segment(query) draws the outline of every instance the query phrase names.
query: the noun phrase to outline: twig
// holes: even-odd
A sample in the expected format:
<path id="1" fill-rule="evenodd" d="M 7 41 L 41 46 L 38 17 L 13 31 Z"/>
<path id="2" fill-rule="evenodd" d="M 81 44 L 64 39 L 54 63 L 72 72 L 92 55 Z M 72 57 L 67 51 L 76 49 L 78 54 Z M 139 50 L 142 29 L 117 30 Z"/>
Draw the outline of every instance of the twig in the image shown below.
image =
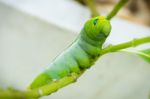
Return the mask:
<path id="1" fill-rule="evenodd" d="M 35 99 L 42 96 L 48 95 L 67 85 L 76 81 L 76 80 L 80 75 L 74 73 L 74 74 L 71 75 L 67 77 L 65 77 L 61 79 L 50 84 L 48 84 L 39 88 L 27 91 L 16 91 L 14 90 L 15 91 L 5 90 L 0 90 L 0 99 L 32 99 L 30 98 Z M 146 37 L 132 40 L 128 42 L 123 43 L 105 48 L 101 51 L 101 55 L 111 52 L 117 51 L 125 48 L 138 46 L 139 45 L 147 43 L 150 43 L 150 36 L 148 37 Z"/>
<path id="2" fill-rule="evenodd" d="M 110 20 L 116 15 L 119 11 L 129 0 L 120 0 L 115 6 L 111 12 L 107 15 L 107 19 Z"/>
<path id="3" fill-rule="evenodd" d="M 30 98 L 34 99 L 42 96 L 48 95 L 52 93 L 57 91 L 59 89 L 67 85 L 76 81 L 76 80 L 80 75 L 73 73 L 73 74 L 67 77 L 65 77 L 61 79 L 50 84 L 48 84 L 39 88 L 27 91 L 14 91 L 4 90 L 0 90 L 0 99 L 32 99 Z"/>
<path id="4" fill-rule="evenodd" d="M 146 43 L 150 43 L 150 36 L 146 37 L 140 38 L 137 38 L 127 42 L 116 45 L 109 46 L 103 49 L 101 52 L 102 55 L 108 53 L 117 51 L 123 49 L 131 47 L 135 47 L 139 45 L 145 44 Z"/>

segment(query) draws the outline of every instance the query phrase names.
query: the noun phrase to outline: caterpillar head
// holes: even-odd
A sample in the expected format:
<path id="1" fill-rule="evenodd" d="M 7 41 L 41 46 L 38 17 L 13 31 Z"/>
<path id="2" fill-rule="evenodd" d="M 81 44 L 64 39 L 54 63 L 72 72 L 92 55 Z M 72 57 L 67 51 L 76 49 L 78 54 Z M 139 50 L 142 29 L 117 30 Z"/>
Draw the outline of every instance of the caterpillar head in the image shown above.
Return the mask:
<path id="1" fill-rule="evenodd" d="M 98 17 L 92 18 L 86 22 L 84 26 L 84 30 L 87 36 L 92 39 L 96 41 L 104 42 L 108 36 L 111 30 L 111 25 L 109 21 L 109 19 L 108 21 L 105 17 L 99 16 Z"/>

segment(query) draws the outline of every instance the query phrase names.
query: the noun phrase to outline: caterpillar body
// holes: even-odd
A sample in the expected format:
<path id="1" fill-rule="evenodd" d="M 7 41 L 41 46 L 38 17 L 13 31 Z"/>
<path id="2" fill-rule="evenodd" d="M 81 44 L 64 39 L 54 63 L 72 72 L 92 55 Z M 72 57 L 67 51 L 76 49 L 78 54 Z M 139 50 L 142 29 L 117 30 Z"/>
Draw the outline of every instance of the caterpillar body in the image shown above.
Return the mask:
<path id="1" fill-rule="evenodd" d="M 53 82 L 54 80 L 58 80 L 73 73 L 81 74 L 82 72 L 93 65 L 100 56 L 100 51 L 102 50 L 102 46 L 109 34 L 111 30 L 111 24 L 105 17 L 99 16 L 98 17 L 92 18 L 87 21 L 84 25 L 84 26 L 76 40 L 64 51 L 58 56 L 54 59 L 52 63 L 39 75 L 36 78 L 31 84 L 30 87 L 30 89 L 34 89 L 49 83 Z"/>

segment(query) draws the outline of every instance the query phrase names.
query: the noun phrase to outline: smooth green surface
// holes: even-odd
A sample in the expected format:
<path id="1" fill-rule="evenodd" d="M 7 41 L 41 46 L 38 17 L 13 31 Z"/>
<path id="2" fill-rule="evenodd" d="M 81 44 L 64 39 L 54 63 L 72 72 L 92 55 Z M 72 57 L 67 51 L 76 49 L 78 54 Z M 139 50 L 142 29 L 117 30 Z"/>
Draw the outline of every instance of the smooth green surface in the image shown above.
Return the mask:
<path id="1" fill-rule="evenodd" d="M 77 73 L 79 74 L 85 70 L 93 65 L 96 61 L 100 55 L 100 53 L 102 46 L 109 34 L 111 30 L 111 24 L 105 17 L 99 16 L 98 17 L 92 18 L 88 20 L 85 24 L 78 37 L 71 46 L 70 46 L 63 52 L 53 60 L 53 61 L 42 74 L 39 75 L 31 84 L 29 88 L 32 89 L 34 89 L 58 80 L 64 77 L 68 76 L 72 73 Z M 86 46 L 86 50 L 85 48 Z"/>

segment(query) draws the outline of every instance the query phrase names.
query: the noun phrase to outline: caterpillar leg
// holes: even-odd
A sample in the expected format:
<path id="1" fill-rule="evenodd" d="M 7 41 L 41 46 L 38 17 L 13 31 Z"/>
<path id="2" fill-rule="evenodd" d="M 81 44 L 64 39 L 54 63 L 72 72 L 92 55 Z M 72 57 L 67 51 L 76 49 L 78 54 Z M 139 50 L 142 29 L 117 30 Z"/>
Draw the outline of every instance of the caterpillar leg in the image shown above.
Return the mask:
<path id="1" fill-rule="evenodd" d="M 30 85 L 28 88 L 29 89 L 34 89 L 44 85 L 50 83 L 52 80 L 49 75 L 45 74 L 47 73 L 43 73 L 39 75 L 38 75 Z"/>

